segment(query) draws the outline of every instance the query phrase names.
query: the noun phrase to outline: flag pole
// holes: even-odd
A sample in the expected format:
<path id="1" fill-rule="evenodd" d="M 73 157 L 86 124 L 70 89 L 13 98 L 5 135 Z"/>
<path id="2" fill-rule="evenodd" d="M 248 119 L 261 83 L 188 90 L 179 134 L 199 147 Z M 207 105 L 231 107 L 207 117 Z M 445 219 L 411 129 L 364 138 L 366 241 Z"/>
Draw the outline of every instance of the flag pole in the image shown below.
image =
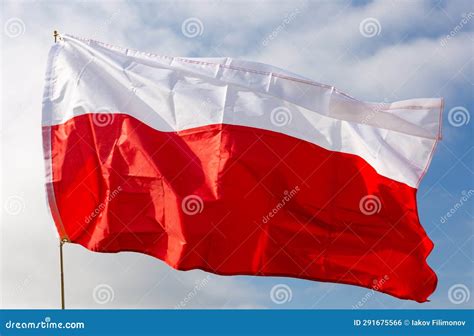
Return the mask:
<path id="1" fill-rule="evenodd" d="M 63 254 L 63 246 L 68 240 L 67 238 L 64 238 L 60 239 L 59 249 L 60 259 L 60 285 L 61 305 L 61 309 L 64 310 L 65 308 L 65 300 L 64 279 L 64 275 Z M 54 43 L 57 43 L 58 39 L 60 36 L 57 30 L 53 30 Z"/>
<path id="2" fill-rule="evenodd" d="M 64 281 L 64 275 L 63 256 L 63 245 L 69 241 L 65 238 L 64 238 L 60 240 L 59 250 L 60 248 L 60 278 L 61 298 L 61 309 L 64 310 L 65 308 L 65 300 Z"/>

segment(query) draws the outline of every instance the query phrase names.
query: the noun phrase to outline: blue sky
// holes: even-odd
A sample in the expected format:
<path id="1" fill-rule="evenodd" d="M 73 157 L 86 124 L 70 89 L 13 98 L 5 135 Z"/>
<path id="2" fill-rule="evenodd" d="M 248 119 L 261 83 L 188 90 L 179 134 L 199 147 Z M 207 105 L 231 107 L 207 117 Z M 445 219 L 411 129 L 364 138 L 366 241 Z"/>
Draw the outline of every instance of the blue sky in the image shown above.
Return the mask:
<path id="1" fill-rule="evenodd" d="M 470 295 L 474 288 L 473 250 L 474 182 L 473 115 L 474 53 L 474 4 L 470 1 L 225 1 L 220 0 L 163 2 L 135 1 L 46 1 L 2 2 L 2 97 L 2 225 L 1 230 L 2 306 L 12 308 L 57 308 L 59 303 L 58 250 L 54 227 L 46 206 L 40 124 L 44 72 L 53 30 L 141 50 L 173 56 L 203 57 L 226 56 L 272 64 L 337 88 L 361 100 L 374 101 L 393 101 L 421 97 L 445 97 L 443 140 L 439 145 L 429 170 L 419 189 L 418 198 L 421 221 L 436 246 L 427 261 L 439 276 L 439 284 L 429 303 L 419 304 L 352 286 L 275 277 L 221 277 L 199 271 L 179 272 L 148 256 L 132 253 L 98 254 L 73 245 L 65 246 L 67 306 L 73 308 L 174 308 L 187 298 L 184 308 L 351 308 L 363 299 L 362 308 L 472 308 L 474 300 Z M 271 300 L 271 289 L 277 285 L 284 285 L 291 298 L 280 304 Z M 104 300 L 97 299 L 97 291 L 104 291 Z M 196 30 L 184 23 L 194 22 Z"/>

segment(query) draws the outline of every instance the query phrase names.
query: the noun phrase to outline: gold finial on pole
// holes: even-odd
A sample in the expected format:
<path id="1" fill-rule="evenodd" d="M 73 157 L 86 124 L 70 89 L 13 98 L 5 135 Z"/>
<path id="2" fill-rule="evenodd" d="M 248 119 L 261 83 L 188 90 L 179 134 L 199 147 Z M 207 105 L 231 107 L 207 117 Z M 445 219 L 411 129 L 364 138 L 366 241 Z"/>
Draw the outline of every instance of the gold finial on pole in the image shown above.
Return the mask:
<path id="1" fill-rule="evenodd" d="M 59 37 L 59 34 L 57 30 L 54 30 L 53 33 L 54 41 L 56 44 Z"/>

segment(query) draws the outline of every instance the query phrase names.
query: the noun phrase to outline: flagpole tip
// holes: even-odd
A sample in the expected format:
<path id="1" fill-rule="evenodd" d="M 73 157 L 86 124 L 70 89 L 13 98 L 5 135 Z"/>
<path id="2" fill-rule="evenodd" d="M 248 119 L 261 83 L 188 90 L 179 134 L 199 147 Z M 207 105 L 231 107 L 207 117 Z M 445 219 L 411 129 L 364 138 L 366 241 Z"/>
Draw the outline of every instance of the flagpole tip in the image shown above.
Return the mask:
<path id="1" fill-rule="evenodd" d="M 57 43 L 57 40 L 59 36 L 59 34 L 57 30 L 54 30 L 53 32 L 54 42 Z"/>

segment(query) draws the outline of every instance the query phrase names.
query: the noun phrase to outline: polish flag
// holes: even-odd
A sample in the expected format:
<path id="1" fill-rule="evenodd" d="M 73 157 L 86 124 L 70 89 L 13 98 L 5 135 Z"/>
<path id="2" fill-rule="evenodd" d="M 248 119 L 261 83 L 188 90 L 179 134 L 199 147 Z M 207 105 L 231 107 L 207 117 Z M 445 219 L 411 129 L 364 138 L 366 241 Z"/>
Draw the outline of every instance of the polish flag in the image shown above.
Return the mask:
<path id="1" fill-rule="evenodd" d="M 370 103 L 357 100 L 328 85 L 324 85 L 269 65 L 226 58 L 188 58 L 170 57 L 132 50 L 66 35 L 51 50 L 47 68 L 42 125 L 49 205 L 60 237 L 98 252 L 134 251 L 155 256 L 177 270 L 200 269 L 220 275 L 282 276 L 363 286 L 401 298 L 424 302 L 436 287 L 437 277 L 426 261 L 433 245 L 419 221 L 416 200 L 417 188 L 429 165 L 441 132 L 442 99 L 414 99 L 390 103 Z"/>

